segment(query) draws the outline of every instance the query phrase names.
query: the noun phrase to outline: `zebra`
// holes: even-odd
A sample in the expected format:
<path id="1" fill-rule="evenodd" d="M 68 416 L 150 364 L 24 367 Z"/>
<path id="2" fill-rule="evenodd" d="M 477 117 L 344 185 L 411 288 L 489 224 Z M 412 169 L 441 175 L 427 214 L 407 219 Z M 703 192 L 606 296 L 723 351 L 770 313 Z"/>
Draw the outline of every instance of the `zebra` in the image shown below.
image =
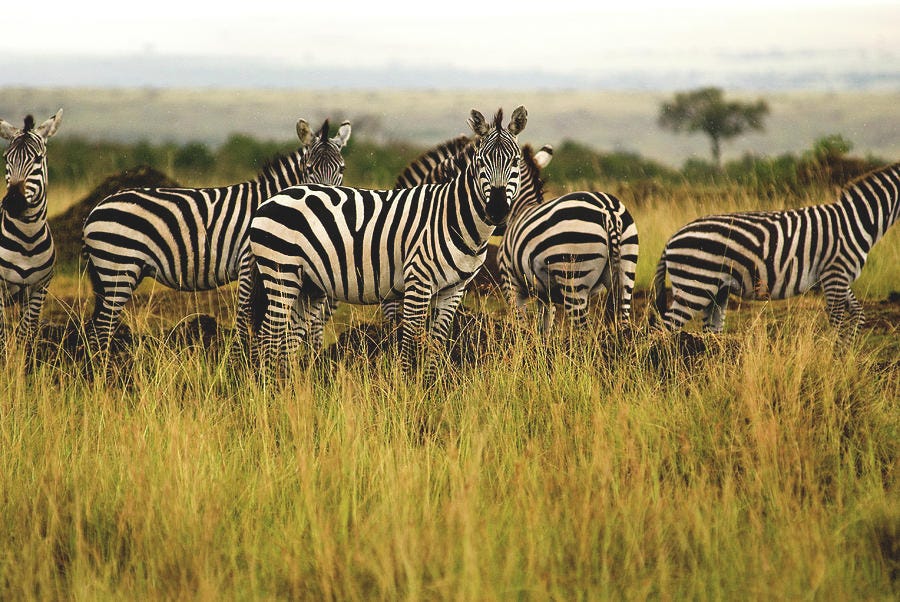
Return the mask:
<path id="1" fill-rule="evenodd" d="M 515 306 L 520 309 L 529 297 L 538 298 L 543 315 L 542 333 L 549 334 L 555 311 L 554 303 L 562 303 L 577 328 L 584 325 L 588 300 L 604 287 L 608 290 L 606 313 L 608 319 L 629 320 L 638 258 L 639 242 L 635 221 L 622 203 L 615 196 L 601 192 L 577 191 L 548 201 L 544 201 L 541 171 L 552 161 L 553 149 L 547 144 L 536 152 L 527 144 L 522 149 L 520 194 L 512 206 L 498 254 L 501 284 Z M 398 184 L 433 181 L 440 177 L 438 159 L 463 148 L 468 139 L 460 136 L 431 150 L 409 165 L 398 179 Z M 387 301 L 382 306 L 386 319 L 394 323 L 397 301 Z"/>
<path id="2" fill-rule="evenodd" d="M 426 337 L 426 315 L 433 300 L 437 311 L 430 330 L 436 345 L 446 341 L 451 323 L 466 286 L 485 262 L 488 238 L 508 214 L 510 203 L 518 196 L 520 151 L 516 137 L 524 128 L 527 120 L 526 108 L 516 107 L 509 124 L 504 129 L 502 108 L 490 124 L 479 111 L 472 109 L 469 124 L 480 139 L 466 151 L 470 155 L 445 183 L 383 191 L 305 185 L 288 188 L 262 205 L 251 223 L 250 238 L 266 309 L 254 314 L 267 371 L 283 368 L 285 355 L 292 344 L 286 331 L 292 310 L 299 301 L 311 347 L 318 351 L 322 344 L 321 329 L 312 333 L 317 318 L 332 301 L 371 304 L 403 297 L 400 355 L 401 369 L 410 375 L 420 356 L 420 344 Z M 424 378 L 433 379 L 435 362 L 428 362 Z"/>
<path id="3" fill-rule="evenodd" d="M 895 163 L 854 180 L 841 192 L 837 202 L 784 211 L 735 213 L 702 217 L 684 226 L 669 239 L 658 263 L 654 277 L 655 305 L 666 330 L 678 330 L 694 316 L 703 315 L 704 330 L 719 333 L 723 330 L 726 302 L 731 292 L 746 299 L 782 299 L 820 288 L 824 291 L 830 324 L 853 337 L 864 321 L 863 309 L 850 287 L 862 270 L 868 253 L 900 215 L 900 163 Z M 666 272 L 671 280 L 673 301 L 668 308 L 665 286 Z"/>
<path id="4" fill-rule="evenodd" d="M 469 154 L 468 150 L 475 147 L 476 139 L 461 135 L 442 143 L 427 151 L 411 162 L 397 178 L 395 188 L 407 188 L 425 184 L 440 183 L 454 176 L 460 165 L 466 161 Z M 540 194 L 538 187 L 542 185 L 534 170 L 525 169 L 520 172 L 520 182 L 517 203 L 530 202 Z M 384 322 L 395 327 L 400 326 L 400 310 L 402 306 L 402 299 L 389 299 L 381 303 Z M 494 235 L 501 235 L 505 229 L 505 224 L 500 224 L 495 228 Z M 527 144 L 521 147 L 523 157 L 527 153 L 532 153 L 531 146 Z M 542 149 L 547 156 L 552 156 L 552 147 L 545 145 Z"/>
<path id="5" fill-rule="evenodd" d="M 142 279 L 148 276 L 169 287 L 184 291 L 211 290 L 238 278 L 241 263 L 249 248 L 248 231 L 252 215 L 261 202 L 287 187 L 306 182 L 334 185 L 342 183 L 344 163 L 341 153 L 351 134 L 350 122 L 341 123 L 336 136 L 328 139 L 329 123 L 327 119 L 315 136 L 306 121 L 300 118 L 296 127 L 301 147 L 292 153 L 277 157 L 265 165 L 255 180 L 218 188 L 149 188 L 120 191 L 102 200 L 87 216 L 83 230 L 84 252 L 95 297 L 95 305 L 89 333 L 93 350 L 105 350 L 121 319 L 121 312 Z M 247 332 L 250 289 L 239 289 L 236 331 Z"/>
<path id="6" fill-rule="evenodd" d="M 561 304 L 577 329 L 585 325 L 589 299 L 605 288 L 607 292 L 605 313 L 608 320 L 629 320 L 639 248 L 638 231 L 634 220 L 620 200 L 607 192 L 577 191 L 544 201 L 540 184 L 533 199 L 519 198 L 512 208 L 506 232 L 498 249 L 498 264 L 501 282 L 515 307 L 521 309 L 529 298 L 538 299 L 543 317 L 541 330 L 546 336 L 552 327 L 556 304 Z M 540 171 L 552 159 L 552 149 L 545 148 L 535 154 L 523 153 L 523 172 L 535 172 L 532 178 L 541 184 Z"/>
<path id="7" fill-rule="evenodd" d="M 3 289 L 0 293 L 0 310 L 5 314 L 5 308 L 11 303 L 19 303 L 23 308 L 22 316 L 16 330 L 16 338 L 30 346 L 36 333 L 40 314 L 52 276 L 56 258 L 53 240 L 47 221 L 47 140 L 57 132 L 61 122 L 63 111 L 59 111 L 35 128 L 33 115 L 26 116 L 22 130 L 0 118 L 0 136 L 11 142 L 5 152 L 7 192 L 0 206 L 0 279 Z M 0 347 L 5 346 L 6 336 L 5 329 L 0 324 Z"/>

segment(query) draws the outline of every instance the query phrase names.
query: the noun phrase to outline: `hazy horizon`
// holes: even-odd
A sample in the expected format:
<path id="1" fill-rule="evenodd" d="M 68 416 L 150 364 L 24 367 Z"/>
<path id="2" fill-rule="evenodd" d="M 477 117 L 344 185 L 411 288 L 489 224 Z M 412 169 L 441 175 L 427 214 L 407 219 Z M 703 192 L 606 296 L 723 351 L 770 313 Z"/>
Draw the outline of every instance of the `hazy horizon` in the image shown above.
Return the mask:
<path id="1" fill-rule="evenodd" d="M 534 86 L 539 89 L 670 89 L 709 85 L 745 89 L 900 89 L 900 40 L 896 34 L 900 4 L 878 0 L 861 4 L 837 1 L 759 0 L 749 7 L 698 0 L 685 0 L 676 6 L 660 1 L 638 0 L 613 9 L 587 8 L 580 2 L 558 0 L 551 6 L 531 1 L 517 3 L 514 10 L 474 0 L 458 0 L 450 5 L 418 6 L 415 13 L 391 1 L 375 5 L 353 0 L 329 8 L 260 0 L 252 5 L 208 7 L 164 0 L 141 6 L 93 0 L 54 8 L 52 14 L 24 7 L 26 26 L 7 26 L 0 42 L 6 68 L 0 70 L 0 86 L 358 88 L 478 89 Z"/>

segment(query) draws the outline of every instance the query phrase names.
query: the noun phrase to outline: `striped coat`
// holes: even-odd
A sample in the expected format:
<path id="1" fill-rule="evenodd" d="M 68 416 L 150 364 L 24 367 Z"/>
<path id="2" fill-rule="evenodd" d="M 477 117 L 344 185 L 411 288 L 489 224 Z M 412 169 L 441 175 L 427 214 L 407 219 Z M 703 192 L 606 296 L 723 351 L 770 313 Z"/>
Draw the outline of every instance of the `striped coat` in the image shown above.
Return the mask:
<path id="1" fill-rule="evenodd" d="M 26 343 L 31 343 L 36 333 L 39 317 L 53 272 L 55 253 L 52 236 L 47 223 L 47 170 L 46 141 L 57 132 L 63 115 L 61 110 L 35 128 L 33 117 L 27 116 L 22 130 L 0 119 L 0 136 L 11 142 L 5 153 L 7 191 L 0 210 L 0 279 L 2 286 L 0 293 L 0 304 L 4 310 L 10 303 L 20 303 L 24 309 L 17 331 L 17 338 Z M 5 328 L 0 328 L 0 343 L 5 342 Z"/>
<path id="2" fill-rule="evenodd" d="M 857 179 L 846 187 L 837 202 L 785 211 L 736 213 L 703 217 L 684 226 L 669 239 L 657 266 L 654 282 L 657 309 L 667 329 L 679 329 L 694 316 L 703 316 L 705 330 L 720 332 L 723 328 L 727 299 L 731 293 L 747 299 L 784 299 L 818 287 L 824 291 L 830 322 L 838 328 L 848 327 L 851 334 L 864 322 L 863 310 L 849 286 L 860 274 L 870 250 L 898 218 L 900 211 L 900 164 L 893 164 Z M 672 304 L 668 306 L 665 280 L 667 273 L 672 283 Z"/>
<path id="3" fill-rule="evenodd" d="M 452 318 L 466 288 L 485 260 L 487 241 L 496 225 L 504 221 L 519 189 L 519 150 L 515 136 L 525 127 L 525 107 L 518 107 L 508 128 L 501 127 L 502 111 L 490 126 L 479 112 L 473 110 L 470 123 L 481 140 L 471 149 L 472 157 L 448 182 L 388 191 L 302 186 L 289 188 L 260 207 L 250 229 L 251 251 L 255 257 L 264 295 L 265 312 L 261 312 L 260 337 L 267 365 L 280 370 L 291 344 L 288 335 L 291 310 L 300 302 L 314 349 L 321 345 L 321 336 L 310 331 L 322 309 L 333 301 L 370 304 L 403 297 L 403 324 L 401 340 L 401 364 L 408 373 L 417 363 L 429 305 L 435 303 L 436 317 L 431 329 L 437 344 L 445 342 Z M 425 376 L 433 377 L 433 364 L 429 365 Z"/>
<path id="4" fill-rule="evenodd" d="M 96 300 L 90 332 L 94 349 L 105 349 L 120 320 L 121 311 L 142 279 L 149 276 L 166 286 L 183 291 L 210 290 L 237 279 L 241 264 L 249 248 L 248 230 L 251 218 L 259 204 L 285 187 L 310 181 L 336 185 L 342 181 L 344 163 L 340 152 L 350 136 L 350 124 L 345 122 L 335 138 L 328 139 L 328 120 L 314 137 L 306 121 L 300 120 L 296 126 L 301 148 L 268 164 L 255 180 L 218 188 L 150 188 L 122 191 L 104 199 L 91 211 L 84 225 L 84 252 Z M 238 330 L 246 331 L 249 290 L 239 289 Z"/>

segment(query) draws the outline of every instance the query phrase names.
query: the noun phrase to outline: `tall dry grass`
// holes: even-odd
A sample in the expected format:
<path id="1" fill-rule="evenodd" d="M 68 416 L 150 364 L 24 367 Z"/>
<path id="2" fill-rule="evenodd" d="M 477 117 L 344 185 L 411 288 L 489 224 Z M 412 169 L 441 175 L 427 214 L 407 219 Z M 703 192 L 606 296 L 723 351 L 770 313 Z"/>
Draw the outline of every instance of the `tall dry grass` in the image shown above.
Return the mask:
<path id="1" fill-rule="evenodd" d="M 4 366 L 0 429 L 0 526 L 5 536 L 0 565 L 0 598 L 274 597 L 362 599 L 385 598 L 714 598 L 887 597 L 896 592 L 900 514 L 896 481 L 900 376 L 897 363 L 883 362 L 862 343 L 840 347 L 819 319 L 799 313 L 777 321 L 761 319 L 740 336 L 704 340 L 712 351 L 687 363 L 668 353 L 658 337 L 642 336 L 611 355 L 602 337 L 575 335 L 544 345 L 533 330 L 510 327 L 504 340 L 486 341 L 479 363 L 447 374 L 442 386 L 430 389 L 401 378 L 390 355 L 372 363 L 353 359 L 296 372 L 282 387 L 268 388 L 234 373 L 227 357 L 217 363 L 149 339 L 136 348 L 130 384 L 118 388 L 89 383 L 47 366 L 26 377 L 19 354 Z"/>

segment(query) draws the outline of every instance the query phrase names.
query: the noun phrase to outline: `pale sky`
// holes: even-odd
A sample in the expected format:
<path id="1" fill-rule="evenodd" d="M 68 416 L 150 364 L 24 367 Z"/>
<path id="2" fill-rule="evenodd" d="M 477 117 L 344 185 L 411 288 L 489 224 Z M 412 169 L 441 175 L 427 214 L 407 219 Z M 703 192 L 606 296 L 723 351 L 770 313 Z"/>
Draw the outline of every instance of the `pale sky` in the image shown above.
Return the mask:
<path id="1" fill-rule="evenodd" d="M 641 0 L 611 3 L 554 0 L 495 3 L 472 0 L 415 3 L 351 0 L 310 4 L 295 1 L 211 2 L 193 3 L 171 0 L 134 3 L 82 0 L 49 9 L 29 3 L 5 12 L 6 22 L 0 41 L 0 53 L 7 57 L 43 55 L 135 55 L 235 57 L 262 59 L 290 65 L 322 67 L 436 66 L 475 70 L 502 69 L 539 69 L 562 72 L 592 71 L 611 65 L 621 69 L 644 61 L 687 68 L 711 53 L 801 53 L 808 50 L 835 52 L 838 61 L 842 52 L 865 52 L 864 60 L 895 62 L 900 50 L 900 1 L 866 0 L 859 2 L 819 0 L 754 0 L 734 5 L 725 1 L 677 0 L 663 1 Z"/>

